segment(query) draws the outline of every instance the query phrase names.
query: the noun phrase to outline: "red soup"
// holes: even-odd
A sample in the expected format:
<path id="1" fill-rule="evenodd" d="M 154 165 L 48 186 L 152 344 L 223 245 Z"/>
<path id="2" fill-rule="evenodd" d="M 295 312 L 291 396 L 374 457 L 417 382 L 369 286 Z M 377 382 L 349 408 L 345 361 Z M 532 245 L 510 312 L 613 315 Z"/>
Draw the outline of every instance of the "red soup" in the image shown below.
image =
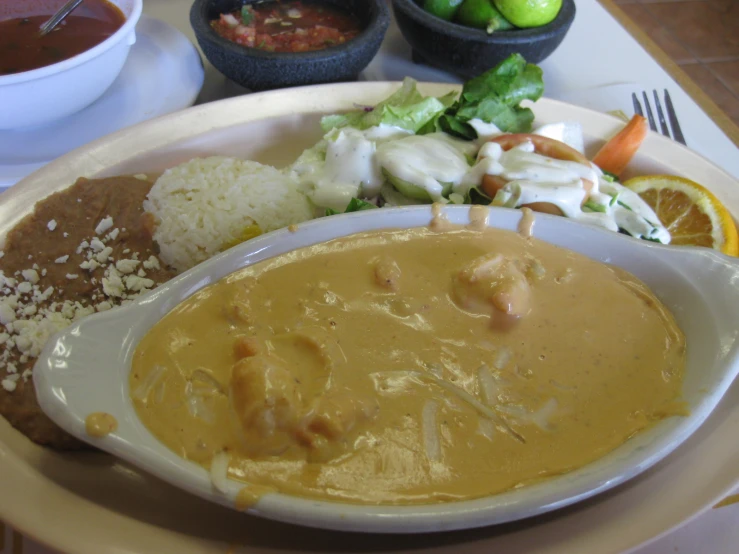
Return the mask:
<path id="1" fill-rule="evenodd" d="M 50 33 L 38 38 L 39 28 L 59 8 L 64 4 L 65 0 L 48 0 L 44 2 L 28 2 L 28 12 L 26 16 L 0 20 L 0 75 L 4 75 L 28 71 L 53 64 L 72 57 L 97 45 L 117 31 L 125 23 L 125 18 L 120 9 L 105 0 L 86 0 Z M 13 9 L 16 13 L 23 10 L 24 0 L 10 0 L 20 3 Z"/>
<path id="2" fill-rule="evenodd" d="M 220 18 L 211 22 L 212 27 L 223 37 L 243 46 L 278 52 L 298 52 L 318 50 L 343 43 L 355 37 L 361 30 L 360 22 L 356 17 L 335 7 L 324 4 L 313 4 L 298 0 L 285 2 L 277 1 L 261 2 L 245 6 L 241 9 L 228 14 L 221 14 Z"/>

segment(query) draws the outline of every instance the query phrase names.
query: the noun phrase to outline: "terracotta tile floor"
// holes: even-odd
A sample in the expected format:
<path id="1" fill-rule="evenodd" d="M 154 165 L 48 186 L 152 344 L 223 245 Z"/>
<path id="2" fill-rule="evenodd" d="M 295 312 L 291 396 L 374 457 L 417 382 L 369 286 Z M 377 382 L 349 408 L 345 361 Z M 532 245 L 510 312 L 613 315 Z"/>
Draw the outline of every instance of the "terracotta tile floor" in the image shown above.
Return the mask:
<path id="1" fill-rule="evenodd" d="M 739 0 L 615 0 L 616 4 L 670 56 L 713 100 L 735 123 L 739 126 Z"/>

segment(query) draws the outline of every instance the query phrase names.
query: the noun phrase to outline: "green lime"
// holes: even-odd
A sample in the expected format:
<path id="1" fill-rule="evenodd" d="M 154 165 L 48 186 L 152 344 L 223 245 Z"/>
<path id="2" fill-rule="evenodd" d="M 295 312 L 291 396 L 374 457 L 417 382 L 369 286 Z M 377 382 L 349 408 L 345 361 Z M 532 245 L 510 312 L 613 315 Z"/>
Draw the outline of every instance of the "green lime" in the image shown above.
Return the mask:
<path id="1" fill-rule="evenodd" d="M 508 30 L 513 28 L 512 24 L 496 9 L 491 0 L 464 0 L 457 13 L 456 20 L 463 25 L 487 30 L 488 34 L 498 30 Z"/>
<path id="2" fill-rule="evenodd" d="M 522 28 L 537 27 L 545 25 L 554 20 L 560 11 L 562 4 L 562 0 L 492 0 L 500 12 L 514 25 Z"/>
<path id="3" fill-rule="evenodd" d="M 424 0 L 423 9 L 428 12 L 442 19 L 449 21 L 453 19 L 459 7 L 463 0 Z"/>

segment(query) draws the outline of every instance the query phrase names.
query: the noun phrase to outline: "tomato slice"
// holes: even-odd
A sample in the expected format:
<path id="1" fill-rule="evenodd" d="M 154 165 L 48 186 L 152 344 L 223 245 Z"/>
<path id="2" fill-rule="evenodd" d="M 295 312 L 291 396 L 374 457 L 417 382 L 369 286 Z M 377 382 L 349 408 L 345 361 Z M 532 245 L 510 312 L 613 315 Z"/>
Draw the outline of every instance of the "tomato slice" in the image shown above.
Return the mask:
<path id="1" fill-rule="evenodd" d="M 560 160 L 575 162 L 591 168 L 591 162 L 582 154 L 561 141 L 533 134 L 518 133 L 516 134 L 505 134 L 490 139 L 490 141 L 500 144 L 503 150 L 507 151 L 525 142 L 531 142 L 534 146 L 535 152 L 541 155 Z M 484 175 L 481 186 L 483 192 L 492 198 L 501 189 L 509 182 L 502 176 Z M 559 208 L 549 203 L 538 202 L 527 206 L 536 211 L 563 215 Z M 586 199 L 592 189 L 593 185 L 589 180 L 583 179 L 583 185 L 587 192 Z"/>
<path id="2" fill-rule="evenodd" d="M 563 142 L 543 136 L 532 134 L 518 133 L 520 134 L 504 134 L 490 139 L 490 142 L 496 142 L 506 151 L 525 142 L 532 142 L 536 152 L 542 155 L 561 160 L 577 162 L 590 167 L 590 162 L 584 155 L 569 146 Z"/>

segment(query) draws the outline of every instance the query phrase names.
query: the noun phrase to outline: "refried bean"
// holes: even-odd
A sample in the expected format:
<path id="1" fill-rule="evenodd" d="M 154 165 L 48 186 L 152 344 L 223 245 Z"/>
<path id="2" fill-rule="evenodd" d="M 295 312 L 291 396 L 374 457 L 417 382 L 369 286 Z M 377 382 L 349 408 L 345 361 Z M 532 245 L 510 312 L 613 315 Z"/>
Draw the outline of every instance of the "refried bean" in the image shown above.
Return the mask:
<path id="1" fill-rule="evenodd" d="M 22 271 L 36 270 L 38 291 L 55 290 L 48 298 L 32 300 L 33 293 L 21 295 L 23 306 L 34 306 L 27 315 L 16 307 L 17 320 L 32 320 L 44 312 L 61 310 L 63 302 L 79 303 L 80 313 L 117 306 L 170 279 L 176 273 L 151 257 L 157 254 L 150 227 L 143 219 L 142 204 L 153 183 L 152 179 L 127 176 L 98 179 L 81 178 L 70 188 L 52 195 L 36 204 L 34 211 L 11 230 L 6 239 L 0 266 L 5 278 L 0 291 L 0 302 L 6 302 L 17 289 L 7 285 L 7 278 L 15 279 L 19 283 L 30 282 Z M 61 430 L 40 410 L 30 374 L 36 358 L 27 351 L 24 357 L 17 343 L 18 336 L 10 332 L 8 337 L 0 347 L 0 382 L 0 413 L 16 428 L 36 443 L 60 449 L 79 449 L 87 446 Z M 79 267 L 97 254 L 90 246 L 79 248 L 83 241 L 91 242 L 94 237 L 112 249 L 100 266 L 92 270 Z M 121 260 L 128 260 L 121 265 L 123 272 L 107 269 L 123 279 L 123 290 L 112 294 L 104 292 L 103 279 L 107 268 Z M 107 225 L 99 223 L 112 217 L 112 225 L 98 234 Z M 13 327 L 0 325 L 0 331 L 13 331 Z M 129 275 L 131 288 L 125 286 Z"/>

